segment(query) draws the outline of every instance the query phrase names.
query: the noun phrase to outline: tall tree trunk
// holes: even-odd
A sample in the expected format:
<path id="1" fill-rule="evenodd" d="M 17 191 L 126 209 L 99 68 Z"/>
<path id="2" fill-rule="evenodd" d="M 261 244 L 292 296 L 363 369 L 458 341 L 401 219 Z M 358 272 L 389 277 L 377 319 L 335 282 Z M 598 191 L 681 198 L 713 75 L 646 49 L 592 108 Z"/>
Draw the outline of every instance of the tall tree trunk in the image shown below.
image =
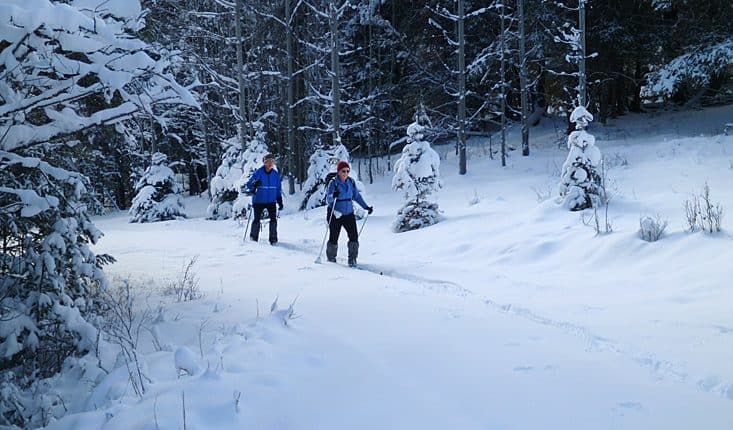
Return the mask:
<path id="1" fill-rule="evenodd" d="M 367 36 L 368 34 L 367 42 L 369 49 L 368 74 L 368 96 L 371 97 L 374 91 L 374 83 L 373 79 L 374 65 L 373 34 L 371 11 L 370 12 Z M 373 176 L 372 166 L 373 152 L 373 145 L 372 140 L 373 136 L 371 124 L 367 124 L 367 152 L 369 176 L 369 183 L 372 184 L 374 179 Z M 373 108 L 374 102 L 370 97 L 368 104 L 369 103 L 368 117 L 373 114 Z"/>
<path id="2" fill-rule="evenodd" d="M 239 91 L 239 111 L 240 121 L 239 134 L 241 149 L 244 152 L 246 148 L 246 137 L 249 136 L 248 127 L 249 116 L 246 112 L 246 98 L 244 82 L 244 68 L 242 32 L 241 16 L 242 0 L 236 0 L 235 7 L 235 24 L 236 46 L 237 76 Z"/>
<path id="3" fill-rule="evenodd" d="M 530 152 L 529 143 L 528 112 L 529 108 L 528 103 L 527 72 L 526 49 L 525 19 L 524 6 L 524 0 L 517 0 L 518 4 L 519 24 L 519 63 L 521 106 L 521 124 L 522 146 L 522 156 L 528 156 Z"/>
<path id="4" fill-rule="evenodd" d="M 290 0 L 284 0 L 285 5 L 286 44 L 287 68 L 287 83 L 286 130 L 286 136 L 288 155 L 288 166 L 289 194 L 295 194 L 295 172 L 296 168 L 295 155 L 295 150 L 293 130 L 294 123 L 293 118 L 294 89 L 293 86 L 293 58 L 292 27 L 291 7 Z"/>
<path id="5" fill-rule="evenodd" d="M 331 0 L 330 4 L 330 15 L 329 22 L 331 34 L 331 62 L 332 84 L 332 115 L 333 137 L 333 144 L 337 145 L 341 144 L 340 127 L 340 65 L 339 54 L 340 46 L 338 32 L 339 27 L 336 4 L 336 0 Z"/>
<path id="6" fill-rule="evenodd" d="M 464 0 L 458 0 L 458 19 L 457 23 L 458 51 L 458 123 L 458 134 L 459 170 L 459 174 L 464 175 L 467 171 L 466 148 L 466 109 L 465 98 L 466 94 L 465 75 L 465 46 L 464 23 L 465 19 Z"/>
<path id="7" fill-rule="evenodd" d="M 500 68 L 501 100 L 501 162 L 502 166 L 506 166 L 506 47 L 505 10 L 503 2 L 500 7 L 501 19 L 500 17 L 501 34 L 500 47 L 501 51 L 500 62 Z"/>
<path id="8" fill-rule="evenodd" d="M 579 68 L 579 106 L 587 107 L 586 69 L 586 15 L 585 4 L 587 0 L 579 0 L 579 15 L 580 37 L 580 51 Z"/>

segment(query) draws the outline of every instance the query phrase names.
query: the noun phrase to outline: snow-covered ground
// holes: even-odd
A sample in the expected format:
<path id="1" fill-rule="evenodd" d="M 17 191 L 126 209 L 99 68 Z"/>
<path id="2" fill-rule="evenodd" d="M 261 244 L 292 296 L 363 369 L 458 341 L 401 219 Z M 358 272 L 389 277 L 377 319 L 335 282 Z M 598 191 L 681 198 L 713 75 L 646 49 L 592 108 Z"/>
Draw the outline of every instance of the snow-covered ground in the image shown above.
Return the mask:
<path id="1" fill-rule="evenodd" d="M 402 200 L 390 189 L 391 173 L 366 186 L 365 199 L 376 208 L 361 236 L 360 270 L 345 268 L 346 238 L 342 235 L 338 263 L 314 264 L 325 229 L 323 208 L 296 213 L 296 201 L 288 200 L 279 225 L 280 246 L 241 241 L 244 227 L 233 221 L 208 221 L 203 218 L 208 201 L 196 197 L 186 200 L 189 219 L 150 224 L 129 224 L 123 212 L 96 219 L 105 236 L 95 250 L 112 254 L 118 261 L 106 271 L 117 277 L 129 277 L 145 293 L 147 305 L 166 309 L 153 325 L 163 349 L 158 352 L 146 332 L 139 343 L 151 382 L 142 400 L 128 386 L 124 369 L 113 372 L 91 393 L 82 388 L 70 415 L 49 427 L 56 429 L 184 429 L 198 429 L 727 429 L 733 428 L 733 148 L 733 136 L 716 135 L 733 116 L 731 107 L 704 111 L 625 117 L 610 125 L 590 127 L 603 154 L 616 162 L 608 174 L 614 195 L 607 213 L 614 232 L 600 236 L 576 214 L 563 210 L 554 201 L 559 172 L 566 155 L 551 124 L 532 130 L 532 156 L 524 157 L 512 151 L 506 169 L 487 157 L 484 145 L 471 145 L 468 175 L 457 175 L 457 160 L 449 147 L 441 147 L 443 187 L 438 198 L 445 220 L 427 229 L 394 235 L 389 227 Z M 708 182 L 712 198 L 727 210 L 721 234 L 686 233 L 683 202 Z M 196 269 L 205 298 L 181 304 L 157 293 L 166 282 L 178 276 L 185 261 L 198 254 Z M 656 243 L 643 242 L 638 234 L 640 216 L 657 214 L 670 221 L 665 237 Z M 177 367 L 195 367 L 193 374 L 180 376 Z M 296 318 L 282 322 L 292 302 Z M 278 311 L 269 312 L 276 298 Z"/>

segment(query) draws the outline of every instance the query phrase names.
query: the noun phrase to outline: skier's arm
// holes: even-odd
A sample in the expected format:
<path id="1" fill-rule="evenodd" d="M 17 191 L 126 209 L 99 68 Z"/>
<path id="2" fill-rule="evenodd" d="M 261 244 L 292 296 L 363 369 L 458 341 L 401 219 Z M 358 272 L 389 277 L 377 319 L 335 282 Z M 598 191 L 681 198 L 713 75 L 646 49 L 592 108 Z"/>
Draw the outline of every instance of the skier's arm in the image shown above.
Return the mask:
<path id="1" fill-rule="evenodd" d="M 354 187 L 354 200 L 356 200 L 359 205 L 366 210 L 370 207 L 369 206 L 365 201 L 361 195 L 357 187 L 355 182 L 353 183 Z"/>
<path id="2" fill-rule="evenodd" d="M 255 188 L 255 183 L 258 179 L 258 170 L 256 170 L 250 177 L 246 184 L 246 188 L 250 193 L 254 193 L 256 191 Z"/>
<path id="3" fill-rule="evenodd" d="M 330 208 L 333 204 L 334 198 L 333 193 L 336 185 L 334 180 L 332 178 L 327 185 L 326 202 Z"/>
<path id="4" fill-rule="evenodd" d="M 278 180 L 276 193 L 276 197 L 277 203 L 280 209 L 282 209 L 283 205 L 282 188 L 282 179 L 278 174 Z"/>

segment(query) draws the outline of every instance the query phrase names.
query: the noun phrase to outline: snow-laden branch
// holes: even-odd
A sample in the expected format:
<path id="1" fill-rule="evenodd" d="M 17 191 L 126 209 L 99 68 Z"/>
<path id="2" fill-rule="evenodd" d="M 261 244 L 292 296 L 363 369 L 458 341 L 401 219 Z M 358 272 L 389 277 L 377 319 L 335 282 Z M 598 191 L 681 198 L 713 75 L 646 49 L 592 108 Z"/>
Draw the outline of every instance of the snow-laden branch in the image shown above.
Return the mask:
<path id="1" fill-rule="evenodd" d="M 647 76 L 647 83 L 642 89 L 641 95 L 645 97 L 670 96 L 677 90 L 680 85 L 687 83 L 697 87 L 702 87 L 708 85 L 714 76 L 723 72 L 733 64 L 733 38 L 729 38 L 711 46 L 689 48 L 689 53 L 679 56 Z"/>

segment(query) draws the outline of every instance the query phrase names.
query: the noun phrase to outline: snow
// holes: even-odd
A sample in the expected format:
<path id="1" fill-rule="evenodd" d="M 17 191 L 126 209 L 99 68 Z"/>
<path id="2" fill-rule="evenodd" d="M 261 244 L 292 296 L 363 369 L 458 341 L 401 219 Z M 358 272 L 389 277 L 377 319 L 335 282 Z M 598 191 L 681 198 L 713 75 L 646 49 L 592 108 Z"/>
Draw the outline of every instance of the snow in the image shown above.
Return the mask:
<path id="1" fill-rule="evenodd" d="M 539 203 L 537 189 L 553 188 L 567 151 L 557 145 L 552 125 L 532 129 L 533 156 L 524 158 L 512 151 L 507 168 L 483 156 L 476 140 L 469 145 L 468 175 L 459 175 L 452 144 L 435 148 L 441 155 L 442 190 L 438 197 L 445 220 L 428 228 L 395 234 L 389 228 L 403 198 L 390 190 L 390 173 L 367 186 L 375 208 L 361 235 L 360 270 L 348 269 L 343 263 L 314 264 L 324 232 L 324 208 L 282 215 L 279 221 L 280 246 L 240 241 L 244 226 L 232 220 L 205 221 L 206 199 L 187 199 L 188 218 L 150 224 L 128 224 L 123 212 L 95 219 L 105 235 L 94 249 L 119 259 L 107 272 L 139 278 L 145 292 L 176 278 L 183 261 L 199 254 L 197 272 L 205 298 L 177 304 L 170 297 L 154 295 L 147 302 L 164 304 L 164 315 L 155 319 L 156 337 L 171 348 L 156 350 L 145 331 L 139 349 L 152 384 L 140 400 L 125 383 L 125 374 L 106 361 L 109 373 L 95 391 L 88 392 L 89 382 L 77 380 L 79 395 L 95 401 L 51 425 L 49 429 L 172 429 L 185 427 L 203 429 L 447 429 L 733 429 L 733 280 L 731 218 L 724 219 L 724 231 L 717 234 L 685 233 L 683 201 L 708 181 L 713 199 L 733 209 L 733 136 L 697 134 L 703 121 L 723 124 L 733 111 L 729 108 L 657 117 L 629 115 L 609 125 L 590 127 L 605 155 L 627 160 L 608 172 L 617 189 L 608 209 L 614 232 L 600 236 L 547 195 Z M 638 235 L 640 216 L 659 214 L 670 223 L 658 242 L 644 242 Z M 199 372 L 177 374 L 184 360 L 198 366 Z M 519 144 L 518 132 L 509 134 L 510 143 Z M 189 361 L 177 356 L 187 349 Z"/>

